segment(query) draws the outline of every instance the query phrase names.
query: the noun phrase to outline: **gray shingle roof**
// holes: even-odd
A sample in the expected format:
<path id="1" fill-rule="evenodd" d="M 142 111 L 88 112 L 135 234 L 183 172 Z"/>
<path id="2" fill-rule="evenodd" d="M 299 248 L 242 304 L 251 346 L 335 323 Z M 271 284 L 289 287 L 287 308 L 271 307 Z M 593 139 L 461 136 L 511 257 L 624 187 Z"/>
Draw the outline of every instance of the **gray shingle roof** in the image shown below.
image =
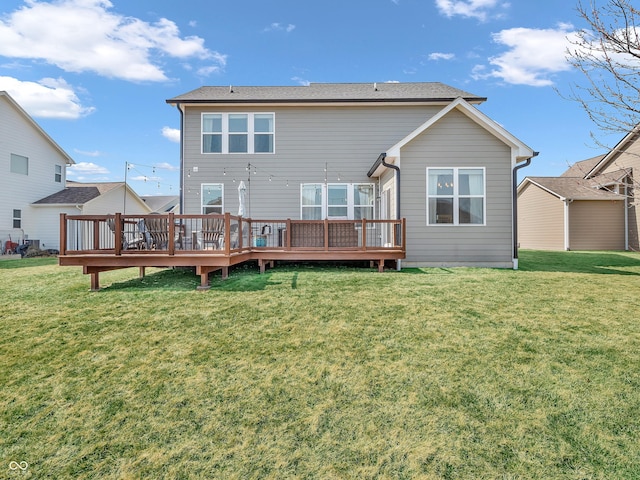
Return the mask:
<path id="1" fill-rule="evenodd" d="M 471 103 L 480 103 L 487 99 L 438 82 L 423 82 L 421 83 L 313 83 L 307 86 L 204 86 L 166 101 L 171 104 L 180 103 L 291 103 L 310 102 L 314 103 L 341 102 L 427 102 L 452 101 L 460 96 Z"/>
<path id="2" fill-rule="evenodd" d="M 79 183 L 71 181 L 67 181 L 65 189 L 48 196 L 33 203 L 36 204 L 74 204 L 81 205 L 119 186 L 124 185 L 124 182 L 111 182 L 89 183 Z"/>
<path id="3" fill-rule="evenodd" d="M 526 177 L 531 181 L 564 198 L 575 200 L 621 200 L 625 197 L 605 190 L 598 189 L 596 184 L 591 180 L 586 180 L 576 177 Z"/>
<path id="4" fill-rule="evenodd" d="M 560 177 L 579 177 L 583 178 L 603 159 L 605 155 L 600 155 L 595 157 L 581 161 L 575 163 L 568 168 Z"/>
<path id="5" fill-rule="evenodd" d="M 68 187 L 61 191 L 55 193 L 33 203 L 35 204 L 83 204 L 101 195 L 98 188 L 94 186 L 90 187 Z"/>

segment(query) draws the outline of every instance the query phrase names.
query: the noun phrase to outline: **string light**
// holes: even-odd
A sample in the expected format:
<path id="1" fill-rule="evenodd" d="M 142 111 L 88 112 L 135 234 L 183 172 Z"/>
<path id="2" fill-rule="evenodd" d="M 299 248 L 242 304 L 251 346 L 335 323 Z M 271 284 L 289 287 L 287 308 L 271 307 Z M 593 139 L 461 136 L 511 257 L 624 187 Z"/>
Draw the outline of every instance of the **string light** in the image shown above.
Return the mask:
<path id="1" fill-rule="evenodd" d="M 163 167 L 155 165 L 131 164 L 133 163 L 126 162 L 126 171 L 129 172 L 134 171 L 140 175 L 133 180 L 142 180 L 145 184 L 149 181 L 154 181 L 160 190 L 164 186 L 169 190 L 173 190 L 173 185 L 171 184 L 162 182 L 159 178 L 155 177 L 151 177 L 139 169 L 142 168 L 147 168 L 151 169 L 152 173 L 155 174 L 157 169 L 162 169 Z M 187 170 L 187 176 L 190 177 L 191 169 Z"/>

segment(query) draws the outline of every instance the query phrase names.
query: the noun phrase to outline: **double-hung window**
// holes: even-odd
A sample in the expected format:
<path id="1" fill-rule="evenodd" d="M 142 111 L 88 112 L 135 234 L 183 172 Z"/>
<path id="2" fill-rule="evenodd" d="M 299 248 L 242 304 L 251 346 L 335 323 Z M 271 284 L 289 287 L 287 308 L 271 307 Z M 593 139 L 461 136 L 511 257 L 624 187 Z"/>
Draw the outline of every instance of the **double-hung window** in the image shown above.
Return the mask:
<path id="1" fill-rule="evenodd" d="M 55 164 L 54 177 L 54 181 L 57 183 L 61 183 L 62 181 L 62 167 L 63 166 Z"/>
<path id="2" fill-rule="evenodd" d="M 202 153 L 245 153 L 249 154 L 264 153 L 274 153 L 274 113 L 203 113 L 201 122 L 202 146 Z"/>
<path id="3" fill-rule="evenodd" d="M 201 184 L 201 208 L 202 214 L 222 214 L 224 211 L 223 201 L 224 197 L 223 192 L 224 188 L 224 184 Z"/>
<path id="4" fill-rule="evenodd" d="M 485 168 L 427 168 L 427 225 L 445 224 L 452 225 L 484 225 L 486 217 Z"/>
<path id="5" fill-rule="evenodd" d="M 318 184 L 301 184 L 301 218 L 306 220 L 339 219 L 360 220 L 364 218 L 374 219 L 374 184 L 355 184 L 351 183 L 331 184 L 316 183 Z"/>
<path id="6" fill-rule="evenodd" d="M 21 210 L 19 209 L 13 209 L 13 228 L 21 228 L 22 221 Z"/>

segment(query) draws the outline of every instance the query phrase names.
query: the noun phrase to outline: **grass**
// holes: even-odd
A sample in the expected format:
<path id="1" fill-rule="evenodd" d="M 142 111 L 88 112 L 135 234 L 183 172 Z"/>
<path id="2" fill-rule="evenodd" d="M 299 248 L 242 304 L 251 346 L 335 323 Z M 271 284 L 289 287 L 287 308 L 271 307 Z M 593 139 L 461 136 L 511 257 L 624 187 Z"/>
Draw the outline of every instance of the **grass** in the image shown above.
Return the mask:
<path id="1" fill-rule="evenodd" d="M 52 259 L 0 261 L 0 478 L 115 479 L 161 478 L 284 479 L 520 478 L 571 479 L 640 478 L 640 254 L 613 252 L 521 252 L 520 271 L 481 269 L 412 269 L 381 274 L 366 269 L 310 266 L 278 267 L 261 276 L 252 268 L 237 268 L 224 283 L 215 275 L 209 292 L 195 291 L 200 278 L 183 270 L 154 270 L 142 281 L 134 269 L 102 273 L 100 292 L 89 293 L 89 279 L 74 268 L 58 267 Z M 10 461 L 28 461 L 26 472 L 9 470 Z"/>

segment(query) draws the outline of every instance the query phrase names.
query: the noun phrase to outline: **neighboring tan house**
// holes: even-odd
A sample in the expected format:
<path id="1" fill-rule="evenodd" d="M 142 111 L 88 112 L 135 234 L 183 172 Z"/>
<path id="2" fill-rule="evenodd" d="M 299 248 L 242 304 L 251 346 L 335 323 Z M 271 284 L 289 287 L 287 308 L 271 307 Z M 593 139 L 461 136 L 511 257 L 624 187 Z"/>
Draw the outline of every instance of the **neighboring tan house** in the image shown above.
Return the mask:
<path id="1" fill-rule="evenodd" d="M 475 107 L 487 99 L 438 83 L 371 83 L 367 84 L 315 84 L 293 87 L 203 87 L 166 101 L 181 112 L 181 207 L 184 214 L 239 212 L 239 181 L 245 182 L 246 217 L 278 219 L 386 219 L 407 218 L 406 257 L 402 266 L 461 265 L 516 267 L 513 200 L 515 196 L 514 170 L 536 153 Z"/>
<path id="2" fill-rule="evenodd" d="M 637 127 L 622 139 L 609 153 L 576 163 L 559 177 L 526 177 L 518 187 L 518 235 L 521 248 L 549 250 L 640 250 L 639 237 L 640 214 L 634 192 L 634 186 L 640 170 L 640 145 Z"/>
<path id="3" fill-rule="evenodd" d="M 72 158 L 5 92 L 0 90 L 0 163 L 2 170 L 0 177 L 0 237 L 3 247 L 10 237 L 13 242 L 20 243 L 27 237 L 38 240 L 41 230 L 40 221 L 30 205 L 39 199 L 62 189 L 66 180 L 66 166 L 74 164 Z M 57 248 L 57 241 L 52 244 L 51 248 Z M 59 228 L 55 238 L 59 236 Z"/>
<path id="4" fill-rule="evenodd" d="M 130 214 L 147 214 L 152 212 L 151 208 L 132 190 L 130 186 L 122 182 L 78 183 L 80 182 L 67 181 L 65 189 L 52 194 L 33 203 L 31 207 L 38 224 L 38 234 L 41 248 L 48 248 L 59 249 L 60 221 L 60 214 L 65 213 L 69 215 L 101 215 L 118 212 Z"/>

